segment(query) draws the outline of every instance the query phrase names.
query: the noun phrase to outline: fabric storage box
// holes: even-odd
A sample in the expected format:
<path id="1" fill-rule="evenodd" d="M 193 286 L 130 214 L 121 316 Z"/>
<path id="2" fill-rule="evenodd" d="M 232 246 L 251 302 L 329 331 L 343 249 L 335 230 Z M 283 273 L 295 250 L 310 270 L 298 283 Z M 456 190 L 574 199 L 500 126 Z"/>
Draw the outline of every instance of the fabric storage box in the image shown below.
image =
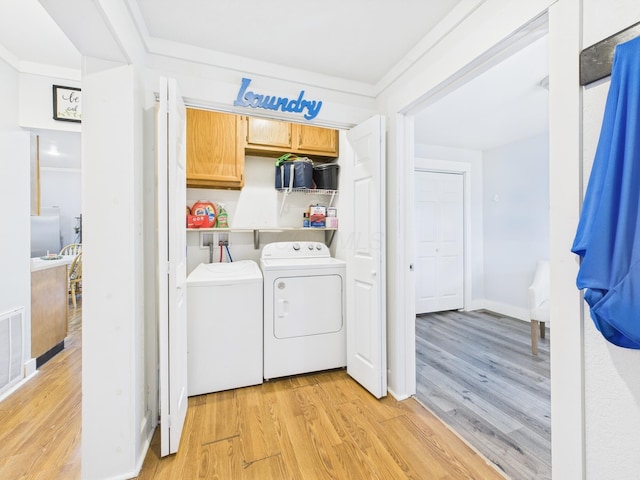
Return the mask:
<path id="1" fill-rule="evenodd" d="M 314 166 L 313 171 L 313 179 L 316 185 L 316 188 L 320 189 L 337 190 L 338 188 L 338 179 L 339 165 L 334 163 L 327 163 Z"/>
<path id="2" fill-rule="evenodd" d="M 313 166 L 312 161 L 298 160 L 296 161 L 285 161 L 275 167 L 275 189 L 290 188 L 313 188 Z"/>

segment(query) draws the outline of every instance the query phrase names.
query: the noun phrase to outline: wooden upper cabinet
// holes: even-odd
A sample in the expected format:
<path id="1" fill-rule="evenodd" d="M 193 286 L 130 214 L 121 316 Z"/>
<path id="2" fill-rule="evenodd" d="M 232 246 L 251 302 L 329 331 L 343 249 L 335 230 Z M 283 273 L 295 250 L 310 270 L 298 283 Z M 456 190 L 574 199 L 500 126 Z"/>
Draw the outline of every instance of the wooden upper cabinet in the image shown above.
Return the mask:
<path id="1" fill-rule="evenodd" d="M 283 121 L 254 117 L 244 117 L 246 133 L 246 142 L 245 147 L 247 153 L 260 155 L 279 156 L 285 153 L 295 153 L 327 158 L 334 158 L 338 156 L 338 131 L 321 127 L 291 123 Z"/>
<path id="2" fill-rule="evenodd" d="M 244 124 L 241 117 L 236 115 L 197 109 L 187 108 L 187 169 L 186 174 L 188 187 L 211 188 L 227 188 L 238 189 L 244 187 L 244 145 L 245 141 Z"/>
<path id="3" fill-rule="evenodd" d="M 292 149 L 292 124 L 287 122 L 262 118 L 248 117 L 244 117 L 246 124 L 246 148 L 258 151 L 272 151 L 276 148 L 288 150 Z"/>
<path id="4" fill-rule="evenodd" d="M 338 157 L 338 131 L 336 130 L 308 125 L 296 124 L 297 136 L 297 144 L 296 151 L 301 153 L 314 154 L 319 154 L 325 156 Z"/>

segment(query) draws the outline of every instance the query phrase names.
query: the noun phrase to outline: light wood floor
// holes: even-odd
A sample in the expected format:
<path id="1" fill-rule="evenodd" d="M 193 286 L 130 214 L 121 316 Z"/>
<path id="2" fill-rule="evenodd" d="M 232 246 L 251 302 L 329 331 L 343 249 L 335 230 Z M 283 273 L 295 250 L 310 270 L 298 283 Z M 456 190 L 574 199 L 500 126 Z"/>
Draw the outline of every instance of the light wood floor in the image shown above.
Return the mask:
<path id="1" fill-rule="evenodd" d="M 349 377 L 343 369 L 270 381 L 262 385 L 190 398 L 185 434 L 177 454 L 165 459 L 158 459 L 159 448 L 157 433 L 138 479 L 189 479 L 204 478 L 219 479 L 381 479 L 503 479 L 498 472 L 413 399 L 398 402 L 389 397 L 377 401 Z"/>
<path id="2" fill-rule="evenodd" d="M 502 475 L 413 399 L 397 402 L 390 397 L 377 401 L 341 370 L 270 381 L 262 385 L 190 398 L 190 406 L 181 446 L 177 454 L 160 460 L 158 431 L 146 457 L 139 479 L 278 479 L 426 479 L 503 479 Z M 80 479 L 81 387 L 81 306 L 70 319 L 70 333 L 65 349 L 42 367 L 34 378 L 0 404 L 0 479 L 27 480 Z"/>
<path id="3" fill-rule="evenodd" d="M 75 310 L 70 306 L 69 335 L 65 342 L 65 349 L 39 368 L 37 374 L 23 386 L 0 403 L 0 479 L 25 480 L 80 479 L 81 385 L 81 327 L 82 309 L 79 305 Z"/>
<path id="4" fill-rule="evenodd" d="M 539 355 L 531 355 L 529 323 L 487 312 L 460 312 L 452 311 L 419 316 L 416 321 L 417 351 L 417 398 L 426 405 L 440 418 L 514 480 L 545 480 L 551 478 L 551 437 L 549 335 L 539 341 Z"/>

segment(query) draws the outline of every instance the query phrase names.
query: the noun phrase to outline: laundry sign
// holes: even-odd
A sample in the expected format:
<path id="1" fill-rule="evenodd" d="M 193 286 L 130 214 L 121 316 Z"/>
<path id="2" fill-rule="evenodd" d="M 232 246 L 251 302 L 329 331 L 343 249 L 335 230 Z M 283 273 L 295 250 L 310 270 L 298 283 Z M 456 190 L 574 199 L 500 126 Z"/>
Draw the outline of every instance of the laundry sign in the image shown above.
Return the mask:
<path id="1" fill-rule="evenodd" d="M 312 120 L 317 116 L 322 106 L 322 101 L 314 100 L 308 100 L 304 98 L 305 91 L 301 90 L 296 98 L 281 97 L 273 95 L 267 95 L 249 90 L 249 87 L 252 80 L 248 78 L 242 78 L 242 82 L 236 99 L 233 106 L 257 108 L 302 114 L 306 120 Z"/>

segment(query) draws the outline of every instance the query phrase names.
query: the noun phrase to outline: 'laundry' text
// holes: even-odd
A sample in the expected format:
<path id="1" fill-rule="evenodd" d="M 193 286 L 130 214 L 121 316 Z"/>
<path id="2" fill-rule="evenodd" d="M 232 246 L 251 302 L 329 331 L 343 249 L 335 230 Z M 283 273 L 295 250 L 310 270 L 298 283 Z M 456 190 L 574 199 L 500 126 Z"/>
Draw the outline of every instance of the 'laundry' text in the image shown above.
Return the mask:
<path id="1" fill-rule="evenodd" d="M 285 97 L 281 97 L 259 94 L 247 90 L 252 79 L 242 78 L 242 83 L 236 99 L 234 102 L 234 106 L 258 108 L 262 108 L 270 110 L 280 110 L 283 112 L 288 112 L 303 113 L 306 108 L 307 113 L 302 114 L 306 120 L 313 120 L 318 114 L 322 105 L 322 101 L 310 100 L 303 99 L 305 91 L 301 90 L 297 99 L 290 99 Z"/>

